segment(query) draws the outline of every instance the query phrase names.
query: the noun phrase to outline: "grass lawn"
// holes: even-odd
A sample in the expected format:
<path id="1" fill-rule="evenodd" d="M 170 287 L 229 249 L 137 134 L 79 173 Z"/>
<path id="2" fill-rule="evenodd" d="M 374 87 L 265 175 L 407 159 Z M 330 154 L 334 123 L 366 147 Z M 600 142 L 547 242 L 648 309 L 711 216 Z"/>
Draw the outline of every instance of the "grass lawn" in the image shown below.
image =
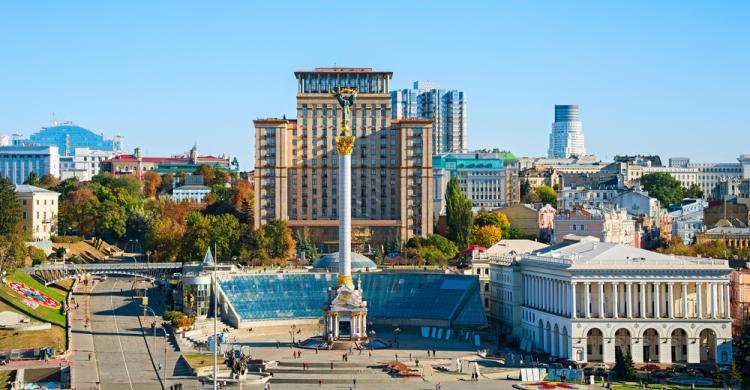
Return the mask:
<path id="1" fill-rule="evenodd" d="M 10 387 L 6 384 L 10 381 L 15 380 L 15 371 L 9 370 L 4 370 L 0 371 L 0 389 L 10 389 Z"/>
<path id="2" fill-rule="evenodd" d="M 23 297 L 11 289 L 6 282 L 0 285 L 0 298 L 15 309 L 39 320 L 49 322 L 55 325 L 65 327 L 67 319 L 63 312 L 62 307 L 55 309 L 49 308 L 41 305 L 34 310 L 22 303 Z M 47 287 L 19 269 L 6 277 L 8 281 L 13 281 L 18 282 L 42 292 L 64 305 L 66 296 L 66 292 L 59 288 Z"/>
<path id="3" fill-rule="evenodd" d="M 66 341 L 66 333 L 64 329 L 53 325 L 50 329 L 34 331 L 22 331 L 0 330 L 0 344 L 3 349 L 18 349 L 37 348 L 53 346 L 57 352 L 64 352 Z"/>
<path id="4" fill-rule="evenodd" d="M 182 355 L 183 357 L 191 368 L 198 368 L 212 366 L 213 364 L 213 354 L 195 353 Z M 221 356 L 217 356 L 217 363 L 219 366 L 224 365 L 225 358 Z"/>
<path id="5" fill-rule="evenodd" d="M 53 285 L 52 286 L 61 290 L 67 293 L 72 287 L 73 283 L 73 279 L 67 279 L 62 281 L 58 282 Z"/>

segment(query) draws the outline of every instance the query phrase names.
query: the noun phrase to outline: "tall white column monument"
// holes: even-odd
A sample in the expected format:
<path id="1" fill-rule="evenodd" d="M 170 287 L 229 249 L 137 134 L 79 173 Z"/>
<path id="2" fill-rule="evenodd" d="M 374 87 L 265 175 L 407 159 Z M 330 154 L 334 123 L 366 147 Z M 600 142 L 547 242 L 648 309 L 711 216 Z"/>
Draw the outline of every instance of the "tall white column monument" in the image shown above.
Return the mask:
<path id="1" fill-rule="evenodd" d="M 366 302 L 362 300 L 361 283 L 355 288 L 351 274 L 351 156 L 355 137 L 350 134 L 351 108 L 355 100 L 357 91 L 349 88 L 343 88 L 333 93 L 342 109 L 342 127 L 340 135 L 335 138 L 338 161 L 338 206 L 339 228 L 339 257 L 337 287 L 336 291 L 331 291 L 330 302 L 325 309 L 324 314 L 325 327 L 326 331 L 325 337 L 331 343 L 349 340 L 361 340 L 367 337 L 366 321 L 367 309 Z"/>

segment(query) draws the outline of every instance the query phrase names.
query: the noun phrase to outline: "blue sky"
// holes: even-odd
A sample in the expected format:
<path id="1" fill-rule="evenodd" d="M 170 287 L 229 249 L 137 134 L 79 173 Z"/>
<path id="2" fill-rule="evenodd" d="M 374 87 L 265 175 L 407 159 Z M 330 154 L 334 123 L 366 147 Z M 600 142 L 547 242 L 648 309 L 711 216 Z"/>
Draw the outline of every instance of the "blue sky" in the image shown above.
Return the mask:
<path id="1" fill-rule="evenodd" d="M 128 150 L 140 145 L 150 155 L 178 153 L 197 143 L 201 152 L 237 156 L 245 170 L 252 166 L 252 119 L 294 114 L 296 88 L 292 71 L 320 66 L 360 66 L 393 71 L 392 89 L 406 87 L 418 79 L 436 80 L 445 88 L 465 89 L 469 100 L 468 141 L 470 148 L 499 147 L 524 156 L 545 155 L 554 104 L 580 104 L 588 151 L 610 160 L 615 154 L 656 153 L 663 157 L 688 156 L 697 161 L 734 161 L 740 153 L 750 153 L 750 26 L 750 2 L 632 1 L 413 1 L 195 2 L 185 1 L 69 2 L 37 1 L 0 3 L 0 134 L 29 133 L 48 124 L 52 115 L 110 135 L 124 134 Z"/>

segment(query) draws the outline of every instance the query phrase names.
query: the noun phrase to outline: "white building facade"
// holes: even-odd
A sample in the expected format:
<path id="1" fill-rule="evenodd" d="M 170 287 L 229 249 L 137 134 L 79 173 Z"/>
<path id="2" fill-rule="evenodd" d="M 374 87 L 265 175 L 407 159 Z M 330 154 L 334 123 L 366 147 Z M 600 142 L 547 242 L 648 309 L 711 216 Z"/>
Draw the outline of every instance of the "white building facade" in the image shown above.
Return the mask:
<path id="1" fill-rule="evenodd" d="M 60 178 L 63 180 L 74 177 L 78 178 L 79 181 L 90 181 L 92 178 L 100 173 L 101 162 L 115 156 L 118 153 L 113 151 L 93 150 L 84 146 L 84 148 L 75 148 L 73 156 L 60 156 Z"/>
<path id="2" fill-rule="evenodd" d="M 730 268 L 725 260 L 668 256 L 627 246 L 592 242 L 582 242 L 555 250 L 524 256 L 518 261 L 522 281 L 520 293 L 522 297 L 521 322 L 521 346 L 528 350 L 543 351 L 553 356 L 583 362 L 601 361 L 613 364 L 617 352 L 631 355 L 634 362 L 676 363 L 708 363 L 729 364 L 732 356 L 730 306 Z"/>

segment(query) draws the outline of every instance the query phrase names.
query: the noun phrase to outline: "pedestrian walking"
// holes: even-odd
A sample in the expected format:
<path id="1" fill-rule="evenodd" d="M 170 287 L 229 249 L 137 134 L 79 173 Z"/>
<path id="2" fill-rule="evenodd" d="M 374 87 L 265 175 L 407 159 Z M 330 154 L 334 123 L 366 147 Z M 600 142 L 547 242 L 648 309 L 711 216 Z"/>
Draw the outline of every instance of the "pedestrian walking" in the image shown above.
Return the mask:
<path id="1" fill-rule="evenodd" d="M 368 351 L 368 352 L 369 357 L 368 357 L 371 361 L 372 355 L 372 351 Z"/>
<path id="2" fill-rule="evenodd" d="M 412 361 L 412 353 L 409 353 L 409 361 Z"/>
<path id="3" fill-rule="evenodd" d="M 319 379 L 319 387 L 322 386 L 323 382 L 323 380 L 321 379 Z"/>
<path id="4" fill-rule="evenodd" d="M 88 355 L 88 360 L 91 361 L 92 355 L 90 352 Z"/>
<path id="5" fill-rule="evenodd" d="M 353 387 L 356 388 L 357 388 L 357 382 L 356 378 L 353 378 Z"/>
<path id="6" fill-rule="evenodd" d="M 416 359 L 415 360 L 416 367 L 419 367 L 419 359 L 418 358 Z"/>
<path id="7" fill-rule="evenodd" d="M 330 365 L 330 369 L 333 370 L 334 368 L 334 364 L 331 360 Z"/>

